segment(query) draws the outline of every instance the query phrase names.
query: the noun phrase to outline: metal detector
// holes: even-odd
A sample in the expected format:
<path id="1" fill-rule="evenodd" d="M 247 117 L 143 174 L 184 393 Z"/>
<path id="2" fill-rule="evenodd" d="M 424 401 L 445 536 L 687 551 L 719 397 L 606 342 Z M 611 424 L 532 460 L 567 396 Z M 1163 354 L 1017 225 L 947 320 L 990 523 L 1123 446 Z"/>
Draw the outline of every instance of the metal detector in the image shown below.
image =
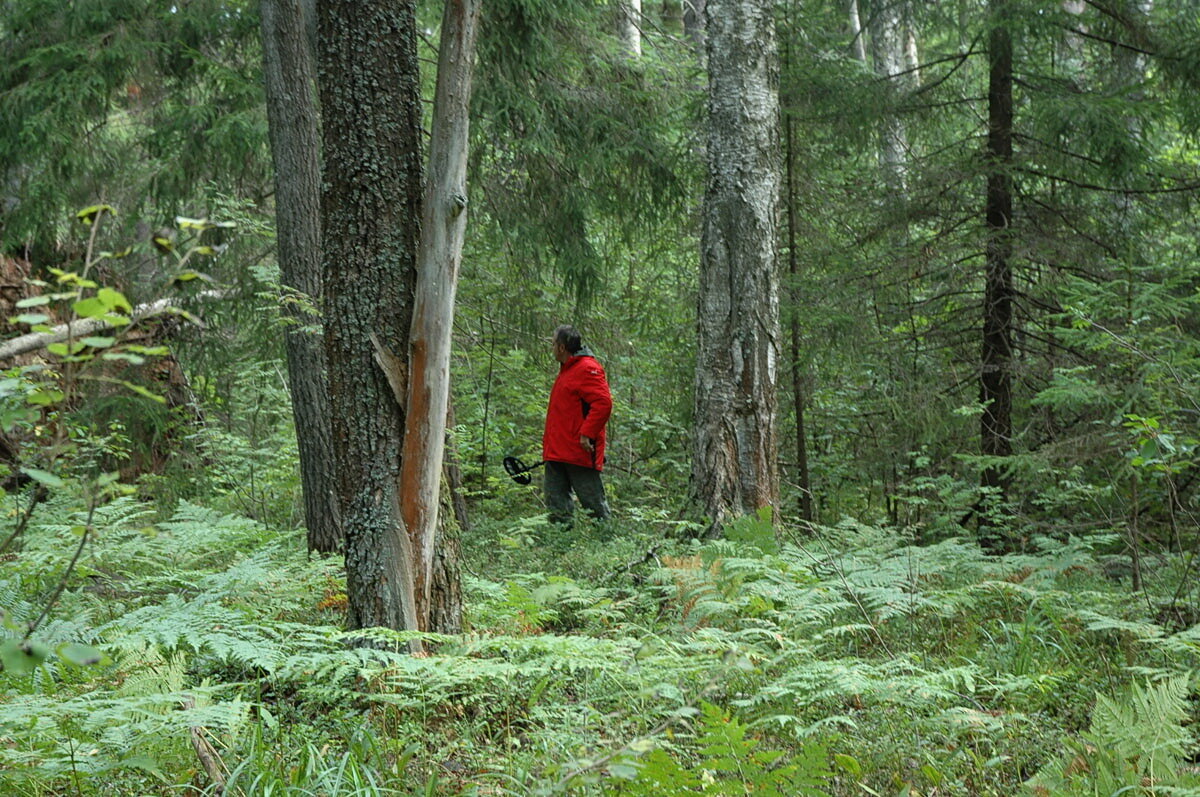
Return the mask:
<path id="1" fill-rule="evenodd" d="M 531 465 L 525 465 L 519 458 L 512 456 L 506 456 L 503 460 L 504 469 L 515 482 L 522 485 L 529 485 L 532 481 L 531 471 L 545 464 L 545 461 L 539 461 Z"/>

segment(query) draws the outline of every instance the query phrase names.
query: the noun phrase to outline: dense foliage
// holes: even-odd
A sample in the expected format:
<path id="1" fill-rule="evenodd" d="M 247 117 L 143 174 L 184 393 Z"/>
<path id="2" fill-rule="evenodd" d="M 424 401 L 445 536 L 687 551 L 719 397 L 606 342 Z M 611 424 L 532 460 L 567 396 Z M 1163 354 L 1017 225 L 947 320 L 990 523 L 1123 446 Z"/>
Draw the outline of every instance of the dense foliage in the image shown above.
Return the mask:
<path id="1" fill-rule="evenodd" d="M 307 554 L 281 332 L 289 323 L 320 335 L 319 306 L 278 284 L 256 4 L 226 0 L 179 3 L 13 0 L 0 6 L 0 330 L 6 343 L 77 320 L 108 325 L 0 361 L 0 792 L 16 794 L 920 794 L 1199 795 L 1197 712 L 1200 600 L 1197 590 L 1198 249 L 1200 10 L 1194 0 L 1023 0 L 885 4 L 859 0 L 861 31 L 850 28 L 844 0 L 776 2 L 788 181 L 783 330 L 798 343 L 781 368 L 783 500 L 773 515 L 744 516 L 707 541 L 689 492 L 699 208 L 702 195 L 704 64 L 678 4 L 643 5 L 643 54 L 634 58 L 616 40 L 614 6 L 555 0 L 499 0 L 484 7 L 473 109 L 468 233 L 454 327 L 452 459 L 459 469 L 466 629 L 460 636 L 425 635 L 429 653 L 411 656 L 406 632 L 347 630 L 344 562 Z M 558 322 L 576 323 L 609 372 L 615 400 L 605 477 L 615 521 L 568 531 L 547 524 L 538 492 L 507 481 L 499 461 L 511 453 L 536 462 L 553 363 L 546 336 Z M 988 33 L 999 24 L 1013 35 L 1014 454 L 997 463 L 979 455 L 979 357 L 984 288 Z M 796 425 L 803 416 L 814 522 L 803 522 Z M 434 61 L 440 5 L 421 4 L 423 60 Z M 1001 466 L 1011 483 L 1003 501 L 981 500 L 980 473 Z M 887 41 L 906 43 L 904 74 L 880 74 Z"/>

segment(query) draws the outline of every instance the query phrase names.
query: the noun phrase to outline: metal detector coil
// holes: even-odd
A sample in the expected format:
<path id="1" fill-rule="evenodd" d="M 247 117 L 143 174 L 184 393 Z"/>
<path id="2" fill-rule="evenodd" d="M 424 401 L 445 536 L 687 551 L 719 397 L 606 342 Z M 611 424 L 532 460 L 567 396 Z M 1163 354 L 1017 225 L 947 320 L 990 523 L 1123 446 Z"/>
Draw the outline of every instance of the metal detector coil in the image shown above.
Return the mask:
<path id="1" fill-rule="evenodd" d="M 531 471 L 536 468 L 544 464 L 544 462 L 540 461 L 530 466 L 525 465 L 519 458 L 512 456 L 506 456 L 503 460 L 504 469 L 515 482 L 522 485 L 529 485 L 532 481 Z"/>

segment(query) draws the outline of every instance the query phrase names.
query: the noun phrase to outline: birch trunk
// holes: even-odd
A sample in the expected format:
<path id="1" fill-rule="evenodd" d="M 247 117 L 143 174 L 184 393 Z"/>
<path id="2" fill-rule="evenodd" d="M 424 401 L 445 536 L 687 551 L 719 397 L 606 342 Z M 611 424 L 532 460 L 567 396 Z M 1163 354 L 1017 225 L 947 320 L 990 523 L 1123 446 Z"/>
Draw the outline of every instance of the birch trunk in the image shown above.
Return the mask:
<path id="1" fill-rule="evenodd" d="M 400 488 L 402 515 L 412 551 L 419 628 L 428 629 L 433 615 L 430 604 L 434 570 L 449 393 L 449 370 L 455 297 L 466 222 L 466 176 L 469 112 L 474 45 L 480 8 L 480 0 L 447 0 L 443 17 L 429 159 L 429 175 L 424 196 L 408 364 L 407 426 L 404 441 Z"/>
<path id="2" fill-rule="evenodd" d="M 848 27 L 851 39 L 850 44 L 851 55 L 859 62 L 867 63 L 864 35 L 861 19 L 858 0 L 847 0 Z"/>
<path id="3" fill-rule="evenodd" d="M 272 155 L 274 164 L 277 247 L 282 285 L 306 295 L 319 306 L 322 296 L 319 201 L 320 195 L 319 121 L 315 93 L 316 69 L 301 0 L 262 0 L 261 15 L 265 92 Z M 284 311 L 293 321 L 286 334 L 288 381 L 297 438 L 309 551 L 340 552 L 342 541 L 335 491 L 329 403 L 323 338 L 297 329 L 312 322 L 288 302 Z"/>
<path id="4" fill-rule="evenodd" d="M 768 506 L 778 508 L 779 488 L 776 429 L 777 400 L 776 393 L 780 341 L 779 294 L 776 254 L 781 186 L 779 80 L 773 6 L 763 0 L 707 0 L 706 26 L 709 85 L 708 180 L 704 204 L 698 320 L 699 339 L 695 388 L 695 436 L 693 456 L 693 488 L 714 528 L 730 516 Z"/>
<path id="5" fill-rule="evenodd" d="M 337 471 L 337 497 L 344 531 L 350 625 L 354 627 L 385 626 L 398 629 L 418 628 L 412 548 L 402 526 L 398 486 L 405 417 L 387 374 L 375 364 L 372 335 L 386 352 L 408 353 L 421 192 L 419 80 L 414 0 L 318 0 L 320 89 L 324 162 L 321 202 L 326 354 L 329 371 L 332 429 Z"/>
<path id="6" fill-rule="evenodd" d="M 873 9 L 868 21 L 875 72 L 880 78 L 888 81 L 889 89 L 894 92 L 902 92 L 907 84 L 904 78 L 905 64 L 904 35 L 901 6 L 899 0 L 881 0 L 877 8 Z M 906 190 L 908 139 L 906 127 L 895 110 L 888 110 L 881 123 L 879 157 L 881 167 L 888 184 L 902 193 Z"/>
<path id="7" fill-rule="evenodd" d="M 642 56 L 641 27 L 642 0 L 618 0 L 617 4 L 618 14 L 618 33 L 624 49 L 629 56 L 636 58 Z"/>

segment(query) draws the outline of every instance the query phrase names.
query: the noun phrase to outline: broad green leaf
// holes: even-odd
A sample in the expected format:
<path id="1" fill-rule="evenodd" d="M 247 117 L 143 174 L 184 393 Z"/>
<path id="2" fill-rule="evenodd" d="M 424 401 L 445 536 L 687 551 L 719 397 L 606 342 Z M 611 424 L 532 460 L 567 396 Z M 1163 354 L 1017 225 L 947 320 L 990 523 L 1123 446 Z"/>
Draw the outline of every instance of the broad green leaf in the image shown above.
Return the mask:
<path id="1" fill-rule="evenodd" d="M 44 314 L 34 313 L 22 314 L 9 319 L 10 323 L 33 325 L 41 324 L 49 320 L 49 316 Z"/>
<path id="2" fill-rule="evenodd" d="M 77 213 L 77 219 L 86 224 L 91 224 L 104 213 L 115 215 L 116 211 L 112 206 L 105 204 L 88 206 Z"/>
<path id="3" fill-rule="evenodd" d="M 110 361 L 124 361 L 136 365 L 144 364 L 147 360 L 143 357 L 129 352 L 122 351 L 120 352 L 106 352 L 101 355 L 102 359 Z"/>
<path id="4" fill-rule="evenodd" d="M 168 346 L 163 345 L 150 347 L 136 344 L 130 344 L 124 348 L 129 351 L 150 356 L 161 356 L 169 354 L 170 350 Z"/>
<path id="5" fill-rule="evenodd" d="M 104 287 L 100 289 L 97 294 L 97 298 L 109 309 L 122 309 L 128 312 L 132 312 L 133 308 L 128 299 L 122 293 L 111 288 Z"/>
<path id="6" fill-rule="evenodd" d="M 33 307 L 46 305 L 51 301 L 51 297 L 47 295 L 40 295 L 38 296 L 27 297 L 16 302 L 15 307 L 19 309 L 23 309 Z"/>
<path id="7" fill-rule="evenodd" d="M 214 225 L 209 220 L 204 218 L 198 219 L 180 216 L 175 216 L 175 225 L 181 229 L 189 229 L 204 230 L 212 228 Z"/>
<path id="8" fill-rule="evenodd" d="M 54 389 L 42 388 L 28 394 L 24 400 L 29 404 L 40 406 L 47 406 L 55 404 L 63 400 L 64 394 L 60 391 Z"/>
<path id="9" fill-rule="evenodd" d="M 5 671 L 18 675 L 27 674 L 36 669 L 46 658 L 50 651 L 45 645 L 36 642 L 7 639 L 0 643 L 0 662 L 4 667 Z"/>
<path id="10" fill-rule="evenodd" d="M 158 235 L 152 237 L 152 242 L 156 249 L 165 254 L 174 251 L 174 243 L 168 238 L 164 236 L 156 236 Z"/>
<path id="11" fill-rule="evenodd" d="M 114 313 L 108 313 L 102 316 L 102 318 L 108 325 L 115 327 L 127 326 L 131 323 L 131 319 L 126 315 Z"/>
<path id="12" fill-rule="evenodd" d="M 32 468 L 22 468 L 21 470 L 36 481 L 48 487 L 58 489 L 66 486 L 65 481 L 56 475 L 43 470 Z"/>
<path id="13" fill-rule="evenodd" d="M 85 318 L 99 318 L 105 315 L 111 308 L 104 303 L 99 297 L 89 297 L 81 300 L 74 303 L 73 308 L 74 312 L 80 317 Z"/>
<path id="14" fill-rule="evenodd" d="M 47 351 L 61 357 L 76 355 L 86 347 L 82 342 L 76 341 L 71 344 L 61 342 L 51 343 L 46 347 Z"/>
<path id="15" fill-rule="evenodd" d="M 102 663 L 106 658 L 103 652 L 92 646 L 74 642 L 61 645 L 56 650 L 57 655 L 64 661 L 78 667 L 90 666 Z"/>
<path id="16" fill-rule="evenodd" d="M 83 337 L 80 342 L 87 346 L 95 348 L 107 348 L 112 346 L 115 342 L 115 337 L 97 336 Z"/>

